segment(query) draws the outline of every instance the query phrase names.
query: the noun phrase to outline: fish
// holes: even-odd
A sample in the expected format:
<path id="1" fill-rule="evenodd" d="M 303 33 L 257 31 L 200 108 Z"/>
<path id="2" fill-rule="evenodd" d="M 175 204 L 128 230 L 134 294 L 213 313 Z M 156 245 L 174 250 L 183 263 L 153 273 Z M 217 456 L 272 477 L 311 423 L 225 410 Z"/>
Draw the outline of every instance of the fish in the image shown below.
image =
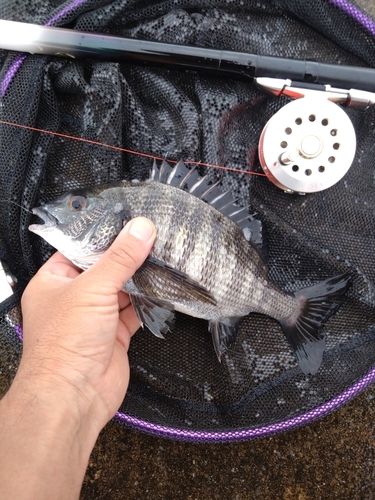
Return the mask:
<path id="1" fill-rule="evenodd" d="M 43 223 L 30 225 L 28 229 L 44 239 L 80 268 L 84 270 L 93 265 L 112 243 L 125 224 L 133 218 L 140 216 L 149 218 L 156 225 L 157 237 L 148 258 L 123 288 L 127 292 L 142 327 L 146 326 L 155 336 L 162 338 L 173 328 L 174 311 L 207 320 L 218 361 L 236 341 L 241 319 L 252 313 L 260 313 L 271 317 L 278 321 L 304 374 L 315 374 L 321 365 L 325 346 L 325 337 L 321 327 L 340 306 L 341 298 L 352 284 L 350 274 L 338 275 L 292 293 L 283 290 L 268 277 L 268 269 L 262 250 L 264 241 L 261 221 L 249 212 L 249 207 L 241 207 L 230 191 L 222 191 L 220 181 L 214 182 L 200 175 L 197 168 L 188 168 L 181 159 L 173 168 L 165 159 L 159 167 L 155 161 L 148 180 L 121 181 L 72 191 L 47 204 L 33 209 L 33 213 L 41 219 Z"/>

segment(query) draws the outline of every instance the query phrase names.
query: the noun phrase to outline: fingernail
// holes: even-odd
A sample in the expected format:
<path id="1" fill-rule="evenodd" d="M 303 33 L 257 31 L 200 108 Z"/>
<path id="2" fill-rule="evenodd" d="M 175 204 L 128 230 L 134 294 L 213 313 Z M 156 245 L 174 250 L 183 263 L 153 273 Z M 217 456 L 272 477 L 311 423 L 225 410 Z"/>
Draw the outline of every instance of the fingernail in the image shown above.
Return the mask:
<path id="1" fill-rule="evenodd" d="M 145 243 L 149 241 L 154 234 L 154 227 L 152 223 L 148 219 L 139 217 L 132 220 L 125 226 L 124 231 L 127 232 Z"/>

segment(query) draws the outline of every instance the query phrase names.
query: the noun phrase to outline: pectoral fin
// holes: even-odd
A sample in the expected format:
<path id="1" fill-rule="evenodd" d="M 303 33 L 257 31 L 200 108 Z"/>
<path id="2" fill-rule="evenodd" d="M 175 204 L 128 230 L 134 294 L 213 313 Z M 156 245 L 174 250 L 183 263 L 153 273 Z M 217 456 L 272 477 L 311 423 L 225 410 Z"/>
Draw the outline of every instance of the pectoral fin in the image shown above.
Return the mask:
<path id="1" fill-rule="evenodd" d="M 217 301 L 209 291 L 184 273 L 150 256 L 134 275 L 133 280 L 135 285 L 142 293 L 148 297 L 160 297 L 171 302 L 177 299 L 181 301 L 197 301 L 209 304 L 216 305 Z"/>
<path id="2" fill-rule="evenodd" d="M 164 334 L 172 327 L 174 319 L 174 314 L 173 307 L 169 303 L 152 298 L 134 294 L 129 294 L 132 305 L 135 311 L 141 326 L 145 326 L 156 336 L 160 338 L 164 338 Z"/>

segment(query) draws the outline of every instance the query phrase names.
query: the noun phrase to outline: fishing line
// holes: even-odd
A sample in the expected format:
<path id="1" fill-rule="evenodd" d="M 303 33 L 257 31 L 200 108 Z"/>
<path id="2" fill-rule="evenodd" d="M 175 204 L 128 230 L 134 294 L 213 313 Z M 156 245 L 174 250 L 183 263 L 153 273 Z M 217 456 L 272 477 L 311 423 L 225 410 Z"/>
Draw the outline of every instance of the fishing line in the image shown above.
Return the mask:
<path id="1" fill-rule="evenodd" d="M 126 153 L 140 156 L 161 161 L 165 160 L 167 158 L 141 152 L 120 147 L 84 138 L 65 134 L 16 123 L 3 120 L 0 120 L 0 124 L 16 127 L 41 133 L 44 133 L 67 139 L 79 141 L 98 146 L 107 148 Z M 243 174 L 260 176 L 265 178 L 267 174 L 244 170 L 213 164 L 201 162 L 191 161 L 188 160 L 183 163 L 225 170 Z M 177 163 L 177 160 L 167 160 L 171 163 Z"/>
<path id="2" fill-rule="evenodd" d="M 32 215 L 34 215 L 33 212 L 27 209 L 21 205 L 13 201 L 9 200 L 1 200 L 0 198 L 0 203 L 10 203 L 15 205 L 19 207 Z"/>

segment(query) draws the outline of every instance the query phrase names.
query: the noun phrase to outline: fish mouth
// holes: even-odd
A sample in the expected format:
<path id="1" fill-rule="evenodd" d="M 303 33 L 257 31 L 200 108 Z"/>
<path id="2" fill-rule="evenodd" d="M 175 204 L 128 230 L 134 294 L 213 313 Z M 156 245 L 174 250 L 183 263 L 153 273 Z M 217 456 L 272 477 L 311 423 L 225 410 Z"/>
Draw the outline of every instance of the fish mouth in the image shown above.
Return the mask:
<path id="1" fill-rule="evenodd" d="M 29 229 L 33 230 L 33 228 L 45 228 L 57 226 L 59 222 L 57 218 L 55 217 L 43 207 L 40 207 L 32 209 L 32 213 L 38 216 L 43 222 L 42 224 L 34 224 L 29 227 Z"/>

